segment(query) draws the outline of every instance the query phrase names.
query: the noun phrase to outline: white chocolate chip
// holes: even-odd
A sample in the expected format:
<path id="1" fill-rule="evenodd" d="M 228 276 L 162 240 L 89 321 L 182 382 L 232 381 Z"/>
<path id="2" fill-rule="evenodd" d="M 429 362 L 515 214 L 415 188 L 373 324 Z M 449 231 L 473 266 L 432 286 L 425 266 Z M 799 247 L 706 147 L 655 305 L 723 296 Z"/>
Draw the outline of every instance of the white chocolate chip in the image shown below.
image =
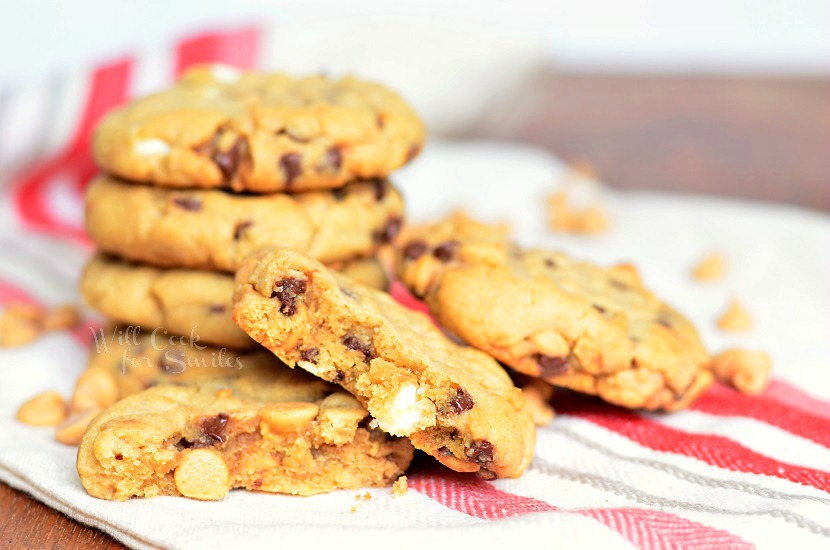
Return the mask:
<path id="1" fill-rule="evenodd" d="M 165 141 L 154 138 L 141 140 L 135 143 L 135 152 L 141 156 L 160 156 L 168 154 L 171 150 L 171 147 Z"/>
<path id="2" fill-rule="evenodd" d="M 213 64 L 210 68 L 210 72 L 213 79 L 219 82 L 229 84 L 236 82 L 241 78 L 241 71 L 231 66 L 222 64 Z"/>
<path id="3" fill-rule="evenodd" d="M 398 392 L 385 409 L 382 414 L 377 417 L 378 423 L 382 430 L 394 435 L 410 435 L 421 423 L 422 419 L 421 408 L 419 405 L 417 394 L 417 387 L 413 384 L 405 384 Z"/>

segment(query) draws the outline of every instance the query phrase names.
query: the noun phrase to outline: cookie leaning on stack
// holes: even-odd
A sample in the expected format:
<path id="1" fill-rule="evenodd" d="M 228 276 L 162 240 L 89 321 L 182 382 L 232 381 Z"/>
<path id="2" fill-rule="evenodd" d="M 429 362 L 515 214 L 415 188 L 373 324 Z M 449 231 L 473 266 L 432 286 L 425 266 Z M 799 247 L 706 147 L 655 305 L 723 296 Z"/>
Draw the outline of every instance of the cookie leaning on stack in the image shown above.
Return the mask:
<path id="1" fill-rule="evenodd" d="M 154 403 L 176 401 L 189 416 L 188 427 L 214 408 L 203 376 L 169 376 L 170 363 L 179 353 L 203 355 L 204 344 L 255 354 L 258 346 L 231 319 L 233 274 L 246 256 L 260 249 L 278 247 L 299 250 L 373 287 L 384 288 L 389 283 L 376 252 L 394 241 L 403 221 L 403 203 L 399 192 L 386 179 L 390 172 L 416 157 L 425 139 L 423 123 L 398 95 L 382 86 L 350 78 L 331 80 L 321 77 L 297 78 L 279 74 L 240 73 L 225 67 L 199 67 L 190 71 L 171 89 L 134 101 L 106 116 L 95 132 L 93 151 L 97 164 L 108 173 L 89 183 L 86 199 L 87 232 L 101 251 L 88 263 L 80 286 L 87 303 L 113 321 L 157 331 L 154 342 L 165 352 L 141 364 L 151 372 L 136 377 L 135 368 L 104 375 L 93 367 L 103 359 L 93 351 L 88 376 L 80 378 L 76 394 L 84 396 L 92 382 L 116 377 L 117 397 L 101 402 L 76 398 L 77 407 L 104 408 L 132 393 L 126 380 L 149 380 L 160 385 L 129 397 L 131 401 L 105 411 L 87 436 L 82 473 L 86 480 L 120 471 L 126 476 L 112 482 L 121 487 L 134 481 L 135 491 L 95 490 L 103 498 L 175 493 L 188 494 L 168 477 L 140 481 L 107 458 L 100 427 L 122 417 L 142 419 Z M 342 487 L 389 482 L 407 466 L 412 453 L 397 453 L 382 477 L 368 475 L 364 470 L 384 459 L 377 438 L 368 439 L 342 456 L 361 473 L 346 481 L 328 482 L 313 468 L 295 480 L 275 467 L 265 482 L 241 477 L 227 485 L 304 494 Z M 236 397 L 220 396 L 232 410 L 227 431 L 249 441 L 260 428 L 237 424 L 284 399 L 265 392 L 246 392 Z M 300 439 L 268 441 L 249 449 L 251 456 L 265 456 L 286 442 L 299 445 L 303 436 L 311 447 L 328 443 L 325 433 L 335 433 L 338 421 L 321 414 L 320 419 L 298 429 Z M 186 454 L 172 449 L 164 470 L 171 474 Z M 324 393 L 299 408 L 325 410 Z M 147 341 L 133 342 L 132 355 L 146 356 Z M 192 390 L 166 389 L 171 382 L 188 385 Z M 238 376 L 224 380 L 234 395 Z M 167 350 L 172 338 L 187 348 Z M 252 383 L 268 379 L 242 373 Z M 286 368 L 272 357 L 271 369 Z M 184 424 L 171 424 L 170 430 L 182 431 Z"/>

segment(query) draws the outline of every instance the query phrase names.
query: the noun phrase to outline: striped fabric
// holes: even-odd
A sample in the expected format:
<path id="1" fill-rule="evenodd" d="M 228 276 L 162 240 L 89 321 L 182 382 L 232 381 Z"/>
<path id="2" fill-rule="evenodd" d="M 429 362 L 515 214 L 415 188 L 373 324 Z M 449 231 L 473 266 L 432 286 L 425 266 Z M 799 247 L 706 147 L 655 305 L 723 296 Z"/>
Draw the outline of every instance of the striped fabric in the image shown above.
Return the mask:
<path id="1" fill-rule="evenodd" d="M 550 545 L 658 548 L 830 547 L 830 401 L 784 380 L 775 380 L 763 396 L 750 398 L 717 385 L 689 410 L 668 416 L 623 410 L 569 393 L 556 394 L 557 421 L 539 431 L 537 457 L 523 478 L 490 483 L 442 469 L 426 458 L 418 461 L 409 477 L 410 493 L 396 500 L 385 490 L 372 490 L 374 499 L 355 505 L 354 491 L 305 499 L 234 492 L 222 503 L 199 503 L 178 498 L 112 503 L 90 499 L 79 486 L 72 464 L 74 451 L 52 441 L 50 432 L 21 426 L 12 420 L 16 407 L 29 395 L 55 386 L 68 394 L 91 342 L 87 327 L 71 335 L 53 335 L 28 348 L 0 352 L 0 478 L 80 521 L 96 526 L 134 547 L 216 545 L 244 540 L 253 544 L 330 538 L 341 543 L 358 542 L 369 533 L 377 541 L 459 542 L 465 546 L 479 540 L 502 543 L 542 536 Z M 158 88 L 194 62 L 221 62 L 247 68 L 256 64 L 260 32 L 247 28 L 193 36 L 158 54 L 126 58 L 97 67 L 87 78 L 44 82 L 43 87 L 0 96 L 0 213 L 0 301 L 55 302 L 77 300 L 75 285 L 80 267 L 91 248 L 82 228 L 82 190 L 95 170 L 89 154 L 90 134 L 103 113 L 132 96 Z M 397 284 L 393 294 L 409 307 L 424 309 Z M 26 377 L 12 367 L 26 363 Z"/>

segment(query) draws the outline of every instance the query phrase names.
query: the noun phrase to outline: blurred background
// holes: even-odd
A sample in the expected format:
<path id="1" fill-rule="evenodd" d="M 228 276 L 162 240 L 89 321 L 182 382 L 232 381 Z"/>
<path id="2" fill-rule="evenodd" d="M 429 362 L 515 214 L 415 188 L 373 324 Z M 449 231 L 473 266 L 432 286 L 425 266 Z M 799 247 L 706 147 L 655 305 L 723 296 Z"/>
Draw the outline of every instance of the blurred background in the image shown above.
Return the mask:
<path id="1" fill-rule="evenodd" d="M 167 82 L 159 75 L 173 72 L 171 50 L 182 38 L 213 30 L 259 28 L 257 40 L 256 62 L 260 67 L 300 72 L 352 73 L 382 81 L 401 91 L 424 115 L 434 136 L 508 139 L 535 144 L 567 160 L 591 164 L 602 179 L 614 187 L 664 189 L 776 201 L 830 211 L 830 5 L 827 0 L 582 0 L 381 1 L 190 0 L 129 2 L 27 0 L 6 11 L 0 21 L 0 176 L 21 169 L 71 131 L 72 124 L 57 116 L 50 135 L 32 132 L 33 97 L 58 87 L 70 106 L 81 85 L 71 79 L 102 62 L 139 55 L 136 92 L 144 93 Z"/>

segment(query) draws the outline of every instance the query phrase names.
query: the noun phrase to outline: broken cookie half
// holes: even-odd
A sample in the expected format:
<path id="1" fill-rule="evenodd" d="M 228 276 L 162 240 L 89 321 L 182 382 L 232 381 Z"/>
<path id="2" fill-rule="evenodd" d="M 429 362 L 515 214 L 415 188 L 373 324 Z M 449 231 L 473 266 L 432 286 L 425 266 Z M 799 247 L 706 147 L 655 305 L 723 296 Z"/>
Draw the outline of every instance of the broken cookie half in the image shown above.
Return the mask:
<path id="1" fill-rule="evenodd" d="M 289 365 L 296 365 L 328 381 L 340 384 L 364 404 L 380 428 L 391 435 L 408 437 L 416 448 L 423 450 L 456 471 L 475 472 L 484 479 L 519 476 L 531 461 L 535 445 L 535 430 L 523 396 L 500 365 L 485 353 L 452 342 L 423 315 L 398 304 L 388 294 L 363 286 L 332 271 L 310 257 L 294 251 L 273 250 L 250 257 L 238 271 L 233 318 L 240 327 Z"/>

